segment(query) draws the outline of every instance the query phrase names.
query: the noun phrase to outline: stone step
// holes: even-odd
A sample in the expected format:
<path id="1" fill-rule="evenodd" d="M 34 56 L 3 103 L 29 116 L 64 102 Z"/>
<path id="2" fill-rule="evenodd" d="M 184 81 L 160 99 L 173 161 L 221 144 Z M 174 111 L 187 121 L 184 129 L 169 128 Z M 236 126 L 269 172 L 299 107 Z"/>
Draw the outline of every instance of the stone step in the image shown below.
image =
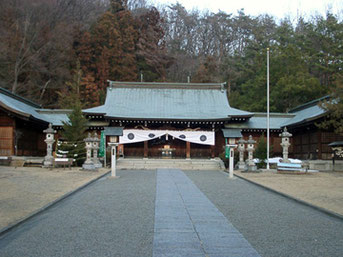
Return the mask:
<path id="1" fill-rule="evenodd" d="M 224 169 L 224 165 L 220 159 L 192 159 L 188 160 L 184 159 L 118 159 L 117 164 L 117 169 L 121 169 L 148 170 L 162 168 L 171 168 L 187 170 L 220 170 Z"/>
<path id="2" fill-rule="evenodd" d="M 12 160 L 10 166 L 17 167 L 23 167 L 25 163 L 25 160 L 22 160 L 18 159 L 16 160 Z"/>

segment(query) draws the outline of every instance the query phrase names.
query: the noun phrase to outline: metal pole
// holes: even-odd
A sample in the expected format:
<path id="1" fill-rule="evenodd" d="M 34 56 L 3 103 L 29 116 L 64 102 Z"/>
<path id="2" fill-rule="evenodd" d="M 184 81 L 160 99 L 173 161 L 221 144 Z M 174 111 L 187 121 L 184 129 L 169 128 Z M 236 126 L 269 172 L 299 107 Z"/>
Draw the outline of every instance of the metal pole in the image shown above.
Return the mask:
<path id="1" fill-rule="evenodd" d="M 269 99 L 269 48 L 267 48 L 267 170 L 269 170 L 270 169 L 269 164 L 269 141 L 270 137 L 269 130 L 270 121 L 269 110 L 269 104 L 270 106 Z"/>

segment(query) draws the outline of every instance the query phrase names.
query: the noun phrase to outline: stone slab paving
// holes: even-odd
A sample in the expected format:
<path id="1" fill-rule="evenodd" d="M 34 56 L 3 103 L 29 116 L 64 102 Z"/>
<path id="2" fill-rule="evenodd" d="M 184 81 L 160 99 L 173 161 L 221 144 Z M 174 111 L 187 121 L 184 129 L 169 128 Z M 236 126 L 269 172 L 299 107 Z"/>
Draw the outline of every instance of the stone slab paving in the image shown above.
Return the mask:
<path id="1" fill-rule="evenodd" d="M 163 169 L 157 170 L 157 182 L 155 212 L 154 242 L 153 257 L 171 256 L 172 257 L 185 256 L 196 257 L 239 256 L 254 257 L 260 256 L 256 251 L 242 235 L 193 183 L 181 170 Z"/>

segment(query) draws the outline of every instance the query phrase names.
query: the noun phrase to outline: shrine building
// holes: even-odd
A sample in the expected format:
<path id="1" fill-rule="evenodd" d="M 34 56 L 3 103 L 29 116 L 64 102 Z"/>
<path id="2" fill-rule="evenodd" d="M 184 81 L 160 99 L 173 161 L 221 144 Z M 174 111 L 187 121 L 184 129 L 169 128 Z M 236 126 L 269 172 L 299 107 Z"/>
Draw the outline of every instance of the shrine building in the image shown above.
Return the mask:
<path id="1" fill-rule="evenodd" d="M 237 140 L 242 137 L 246 140 L 251 134 L 256 141 L 263 133 L 266 137 L 267 113 L 254 113 L 241 110 L 231 107 L 228 100 L 227 91 L 224 83 L 158 83 L 136 82 L 118 82 L 110 81 L 104 105 L 83 110 L 84 114 L 89 121 L 87 129 L 99 133 L 103 130 L 109 142 L 109 136 L 115 136 L 119 144 L 118 153 L 125 158 L 132 157 L 159 158 L 163 157 L 172 158 L 210 158 L 217 157 L 223 152 L 226 141 Z M 55 130 L 60 131 L 63 125 L 63 121 L 67 121 L 70 110 L 46 109 L 22 97 L 0 88 L 0 156 L 43 156 L 47 153 L 43 130 L 51 123 Z M 332 152 L 329 144 L 335 141 L 343 141 L 343 137 L 332 132 L 319 129 L 316 124 L 325 118 L 326 111 L 320 104 L 328 97 L 324 97 L 297 107 L 287 113 L 270 113 L 270 122 L 271 147 L 275 156 L 281 156 L 281 140 L 279 135 L 285 126 L 294 135 L 291 139 L 290 156 L 301 159 L 330 159 Z"/>
<path id="2" fill-rule="evenodd" d="M 225 129 L 225 125 L 237 121 L 243 122 L 252 117 L 252 113 L 230 107 L 227 96 L 227 92 L 224 84 L 170 83 L 145 83 L 111 82 L 107 92 L 105 104 L 101 106 L 84 110 L 85 115 L 91 122 L 108 121 L 108 128 L 115 127 L 123 128 L 123 135 L 119 137 L 119 151 L 126 157 L 140 156 L 145 157 L 160 157 L 162 153 L 167 151 L 169 155 L 179 158 L 208 158 L 217 156 L 222 152 L 225 142 L 223 133 L 230 133 L 229 129 Z M 238 130 L 236 137 L 242 137 Z"/>

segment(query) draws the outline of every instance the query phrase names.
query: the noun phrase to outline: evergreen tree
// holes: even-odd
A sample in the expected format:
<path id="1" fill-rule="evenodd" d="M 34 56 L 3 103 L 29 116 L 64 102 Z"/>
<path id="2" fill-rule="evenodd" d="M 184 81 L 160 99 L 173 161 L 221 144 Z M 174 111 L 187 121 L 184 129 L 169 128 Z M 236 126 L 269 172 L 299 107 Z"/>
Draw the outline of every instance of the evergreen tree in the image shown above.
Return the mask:
<path id="1" fill-rule="evenodd" d="M 83 86 L 81 90 L 87 106 L 96 106 L 101 104 L 101 98 L 105 93 L 108 79 L 120 81 L 136 81 L 138 77 L 136 56 L 135 49 L 138 36 L 138 33 L 135 27 L 135 23 L 131 13 L 127 8 L 127 1 L 123 0 L 112 0 L 108 11 L 103 14 L 91 28 L 89 32 L 87 30 L 81 38 L 80 43 L 76 48 L 76 52 L 81 64 L 81 68 L 84 74 L 83 82 Z"/>
<path id="2" fill-rule="evenodd" d="M 259 165 L 258 163 L 258 168 L 263 168 L 266 166 L 267 152 L 267 145 L 266 140 L 264 134 L 262 134 L 258 141 L 254 156 L 260 160 Z M 272 147 L 270 147 L 270 155 L 271 157 L 273 151 Z"/>
<path id="3" fill-rule="evenodd" d="M 73 81 L 67 83 L 69 90 L 69 94 L 64 94 L 60 93 L 60 101 L 65 109 L 67 107 L 72 109 L 72 112 L 68 116 L 69 120 L 67 122 L 63 122 L 63 130 L 61 136 L 62 141 L 58 143 L 58 147 L 57 151 L 58 153 L 66 156 L 66 157 L 75 159 L 77 165 L 80 166 L 85 160 L 86 156 L 86 152 L 84 140 L 86 136 L 85 132 L 87 127 L 87 119 L 83 116 L 82 111 L 82 105 L 80 99 L 80 89 L 81 76 L 82 72 L 78 68 L 73 78 Z"/>
<path id="4" fill-rule="evenodd" d="M 326 118 L 322 123 L 318 124 L 318 128 L 319 127 L 323 129 L 334 129 L 335 133 L 342 135 L 343 135 L 343 75 L 338 75 L 335 77 L 334 84 L 335 82 L 335 87 L 332 91 L 332 95 L 331 99 L 321 104 L 328 112 L 328 116 Z"/>

